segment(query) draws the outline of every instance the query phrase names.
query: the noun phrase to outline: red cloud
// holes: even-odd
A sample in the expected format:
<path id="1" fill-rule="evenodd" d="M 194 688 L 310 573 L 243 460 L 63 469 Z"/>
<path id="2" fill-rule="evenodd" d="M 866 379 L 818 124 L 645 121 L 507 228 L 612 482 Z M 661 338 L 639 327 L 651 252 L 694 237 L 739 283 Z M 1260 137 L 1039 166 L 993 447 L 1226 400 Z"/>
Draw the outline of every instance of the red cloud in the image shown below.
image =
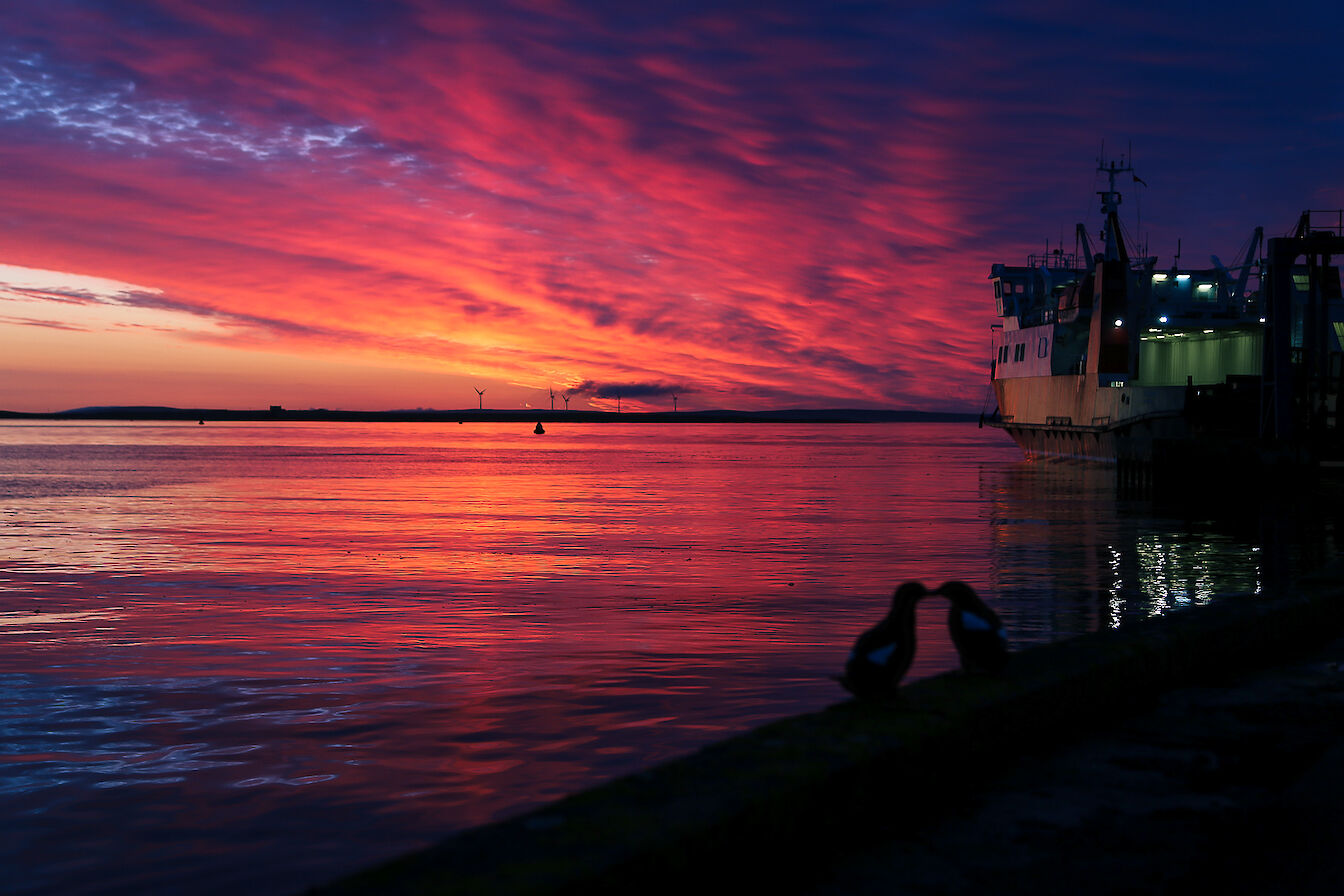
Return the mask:
<path id="1" fill-rule="evenodd" d="M 157 288 L 174 309 L 211 322 L 189 338 L 222 340 L 240 352 L 262 349 L 467 376 L 537 389 L 592 382 L 681 383 L 711 405 L 790 403 L 977 407 L 983 396 L 985 331 L 993 316 L 984 276 L 991 262 L 1014 259 L 1066 231 L 1088 210 L 1093 129 L 1060 126 L 1056 107 L 1023 86 L 1035 38 L 1004 42 L 974 23 L 923 21 L 928 40 L 899 43 L 906 21 L 874 12 L 872 21 L 843 22 L 804 13 L 612 22 L 578 7 L 524 4 L 468 11 L 428 3 L 354 22 L 333 20 L 319 8 L 272 14 L 164 2 L 133 25 L 115 13 L 33 7 L 2 22 L 23 49 L 10 73 L 27 88 L 0 109 L 0 210 L 7 263 L 116 278 Z M 389 394 L 386 407 L 412 403 Z"/>

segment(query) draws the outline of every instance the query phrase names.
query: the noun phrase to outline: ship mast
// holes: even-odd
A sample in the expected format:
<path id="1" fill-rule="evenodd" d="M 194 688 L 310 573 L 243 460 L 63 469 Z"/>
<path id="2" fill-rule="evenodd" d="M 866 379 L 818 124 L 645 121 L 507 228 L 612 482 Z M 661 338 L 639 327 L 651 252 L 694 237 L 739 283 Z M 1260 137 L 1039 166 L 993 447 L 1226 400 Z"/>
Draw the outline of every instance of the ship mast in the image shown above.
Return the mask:
<path id="1" fill-rule="evenodd" d="M 1104 258 L 1108 260 L 1120 260 L 1128 267 L 1129 262 L 1128 255 L 1120 229 L 1118 210 L 1122 200 L 1121 194 L 1116 188 L 1116 174 L 1128 173 L 1134 178 L 1132 165 L 1125 162 L 1123 155 L 1119 163 L 1114 161 L 1107 163 L 1099 158 L 1097 170 L 1108 175 L 1108 189 L 1097 194 L 1101 199 L 1101 210 L 1105 217 L 1105 228 L 1102 235 L 1105 241 Z"/>

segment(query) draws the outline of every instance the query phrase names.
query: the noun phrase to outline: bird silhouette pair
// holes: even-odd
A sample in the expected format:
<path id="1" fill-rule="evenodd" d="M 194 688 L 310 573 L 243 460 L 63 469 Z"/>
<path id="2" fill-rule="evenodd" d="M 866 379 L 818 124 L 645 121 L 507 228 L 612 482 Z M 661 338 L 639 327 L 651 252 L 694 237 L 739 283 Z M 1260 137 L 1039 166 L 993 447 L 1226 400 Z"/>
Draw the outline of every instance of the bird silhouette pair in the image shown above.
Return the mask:
<path id="1" fill-rule="evenodd" d="M 912 663 L 916 645 L 914 618 L 916 603 L 932 594 L 944 597 L 951 603 L 947 621 L 952 640 L 958 652 L 963 670 L 992 673 L 1000 671 L 1007 662 L 1008 654 L 1006 633 L 997 614 L 985 604 L 970 586 L 958 581 L 950 581 L 931 592 L 920 582 L 907 582 L 896 588 L 890 612 L 884 619 L 859 637 L 847 661 L 841 684 L 856 696 L 867 698 L 892 696 Z"/>

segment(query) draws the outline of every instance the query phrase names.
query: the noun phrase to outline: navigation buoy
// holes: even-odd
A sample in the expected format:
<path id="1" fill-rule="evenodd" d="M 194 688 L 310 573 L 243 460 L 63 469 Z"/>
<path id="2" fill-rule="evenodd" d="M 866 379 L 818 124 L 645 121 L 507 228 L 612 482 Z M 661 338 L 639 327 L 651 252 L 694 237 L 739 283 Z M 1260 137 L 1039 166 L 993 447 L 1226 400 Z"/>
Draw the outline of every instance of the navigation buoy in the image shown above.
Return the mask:
<path id="1" fill-rule="evenodd" d="M 534 434 L 545 434 L 545 431 L 543 427 L 541 422 L 538 422 L 534 429 Z"/>

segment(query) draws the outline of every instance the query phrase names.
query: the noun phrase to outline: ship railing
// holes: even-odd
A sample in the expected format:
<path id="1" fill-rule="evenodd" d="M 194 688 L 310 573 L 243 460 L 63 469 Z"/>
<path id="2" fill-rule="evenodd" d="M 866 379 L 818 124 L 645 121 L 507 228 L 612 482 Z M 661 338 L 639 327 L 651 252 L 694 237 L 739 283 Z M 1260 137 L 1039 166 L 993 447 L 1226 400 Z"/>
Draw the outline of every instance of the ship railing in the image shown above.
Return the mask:
<path id="1" fill-rule="evenodd" d="M 1096 434 L 1120 431 L 1141 423 L 1162 419 L 1183 417 L 1184 411 L 1173 409 L 1152 412 L 1116 420 L 1108 419 L 1104 422 L 1094 421 L 1093 425 L 1073 424 L 1071 418 L 1066 416 L 1048 416 L 1045 423 L 1016 422 L 1012 416 L 1004 416 L 992 424 L 1007 429 L 1038 430 L 1049 430 Z"/>
<path id="2" fill-rule="evenodd" d="M 1344 208 L 1334 210 L 1307 210 L 1302 213 L 1299 228 L 1303 233 L 1318 232 L 1330 232 L 1337 236 L 1344 236 Z"/>
<path id="3" fill-rule="evenodd" d="M 1028 256 L 1027 262 L 1029 267 L 1034 268 L 1045 267 L 1051 269 L 1066 269 L 1075 270 L 1079 268 L 1079 256 L 1074 253 L 1063 253 L 1057 250 L 1042 255 L 1032 254 Z"/>

